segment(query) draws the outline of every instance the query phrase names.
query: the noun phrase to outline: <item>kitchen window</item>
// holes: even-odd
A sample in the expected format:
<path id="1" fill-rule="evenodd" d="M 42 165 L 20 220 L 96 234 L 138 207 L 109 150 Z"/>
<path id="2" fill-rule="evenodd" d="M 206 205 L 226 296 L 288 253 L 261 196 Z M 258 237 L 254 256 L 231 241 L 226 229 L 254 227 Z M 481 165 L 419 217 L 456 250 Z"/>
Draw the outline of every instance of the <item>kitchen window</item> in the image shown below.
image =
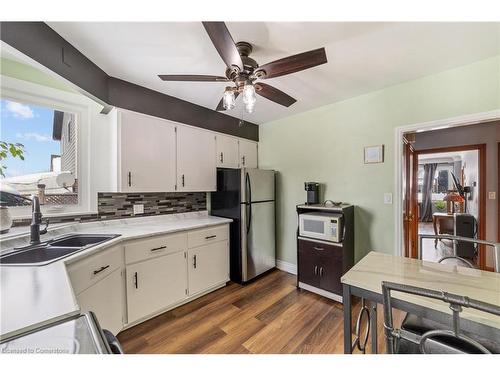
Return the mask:
<path id="1" fill-rule="evenodd" d="M 74 113 L 59 111 L 49 107 L 30 104 L 25 102 L 2 99 L 0 101 L 2 117 L 1 136 L 1 177 L 0 199 L 3 205 L 10 207 L 30 206 L 30 196 L 37 195 L 40 199 L 41 204 L 54 207 L 75 206 L 79 204 L 78 189 L 78 153 L 76 117 Z"/>

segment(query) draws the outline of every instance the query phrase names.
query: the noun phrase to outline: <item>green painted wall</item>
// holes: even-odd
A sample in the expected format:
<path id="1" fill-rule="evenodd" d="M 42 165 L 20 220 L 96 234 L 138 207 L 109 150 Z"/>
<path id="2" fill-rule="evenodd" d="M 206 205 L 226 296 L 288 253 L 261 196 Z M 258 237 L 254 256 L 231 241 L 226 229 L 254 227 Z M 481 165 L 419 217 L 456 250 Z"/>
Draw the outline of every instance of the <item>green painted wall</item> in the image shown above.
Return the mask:
<path id="1" fill-rule="evenodd" d="M 295 237 L 297 222 L 295 206 L 305 201 L 304 181 L 316 181 L 326 184 L 324 199 L 355 203 L 356 259 L 358 260 L 371 250 L 394 253 L 395 229 L 394 205 L 383 205 L 383 192 L 394 193 L 395 177 L 395 134 L 394 127 L 468 114 L 500 109 L 500 55 L 468 65 L 400 84 L 269 123 L 260 126 L 259 163 L 261 168 L 277 169 L 277 258 L 287 262 L 296 263 L 296 246 Z M 384 164 L 368 165 L 363 164 L 363 146 L 385 144 L 385 160 Z"/>
<path id="2" fill-rule="evenodd" d="M 0 74 L 14 78 L 42 85 L 69 92 L 76 92 L 63 82 L 63 81 L 53 77 L 31 66 L 6 58 L 0 58 Z"/>

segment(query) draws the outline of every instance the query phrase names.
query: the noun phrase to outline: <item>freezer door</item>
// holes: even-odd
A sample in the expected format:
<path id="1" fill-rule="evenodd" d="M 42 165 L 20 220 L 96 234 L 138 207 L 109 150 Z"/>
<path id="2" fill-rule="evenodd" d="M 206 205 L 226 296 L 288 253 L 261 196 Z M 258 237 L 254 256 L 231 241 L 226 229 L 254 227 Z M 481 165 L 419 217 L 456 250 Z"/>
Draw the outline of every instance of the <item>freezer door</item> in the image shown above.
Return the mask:
<path id="1" fill-rule="evenodd" d="M 241 170 L 241 196 L 242 202 L 250 202 L 275 201 L 275 171 L 271 170 L 253 169 L 248 169 L 246 168 Z"/>
<path id="2" fill-rule="evenodd" d="M 247 281 L 276 266 L 275 239 L 275 202 L 268 202 L 249 204 L 242 204 L 242 224 L 241 228 L 242 234 L 242 261 L 243 281 Z"/>

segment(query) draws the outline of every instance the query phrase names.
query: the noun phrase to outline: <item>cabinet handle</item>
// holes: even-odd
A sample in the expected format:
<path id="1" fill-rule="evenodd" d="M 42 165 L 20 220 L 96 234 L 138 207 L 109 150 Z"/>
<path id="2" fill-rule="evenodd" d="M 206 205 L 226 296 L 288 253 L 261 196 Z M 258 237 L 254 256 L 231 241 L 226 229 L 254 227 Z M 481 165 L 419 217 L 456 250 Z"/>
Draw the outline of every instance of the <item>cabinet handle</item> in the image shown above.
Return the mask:
<path id="1" fill-rule="evenodd" d="M 323 267 L 320 267 L 319 272 L 320 277 L 324 276 L 323 275 Z"/>
<path id="2" fill-rule="evenodd" d="M 313 249 L 318 251 L 322 251 L 325 249 L 321 247 L 313 247 Z"/>
<path id="3" fill-rule="evenodd" d="M 197 257 L 195 254 L 193 257 L 193 266 L 195 270 L 197 267 Z"/>
<path id="4" fill-rule="evenodd" d="M 128 175 L 128 186 L 131 187 L 131 173 L 129 170 Z"/>
<path id="5" fill-rule="evenodd" d="M 245 166 L 245 156 L 242 156 L 242 165 Z"/>
<path id="6" fill-rule="evenodd" d="M 165 249 L 167 248 L 166 244 L 165 246 L 163 246 L 155 248 L 150 249 L 151 252 L 153 252 Z"/>
<path id="7" fill-rule="evenodd" d="M 317 275 L 318 273 L 317 274 L 318 268 L 318 266 L 315 266 L 314 269 L 314 274 Z"/>
<path id="8" fill-rule="evenodd" d="M 185 184 L 185 176 L 186 175 L 182 174 L 182 185 L 184 188 Z"/>
<path id="9" fill-rule="evenodd" d="M 94 270 L 93 273 L 95 275 L 99 274 L 101 272 L 110 267 L 110 265 L 105 265 L 107 266 L 103 266 L 97 270 Z"/>
<path id="10" fill-rule="evenodd" d="M 134 274 L 134 284 L 136 289 L 138 289 L 138 274 L 136 271 Z"/>
<path id="11" fill-rule="evenodd" d="M 216 235 L 212 235 L 210 236 L 206 236 L 205 238 L 206 240 L 218 237 Z"/>
<path id="12" fill-rule="evenodd" d="M 220 162 L 223 163 L 223 152 L 221 152 L 220 155 Z"/>

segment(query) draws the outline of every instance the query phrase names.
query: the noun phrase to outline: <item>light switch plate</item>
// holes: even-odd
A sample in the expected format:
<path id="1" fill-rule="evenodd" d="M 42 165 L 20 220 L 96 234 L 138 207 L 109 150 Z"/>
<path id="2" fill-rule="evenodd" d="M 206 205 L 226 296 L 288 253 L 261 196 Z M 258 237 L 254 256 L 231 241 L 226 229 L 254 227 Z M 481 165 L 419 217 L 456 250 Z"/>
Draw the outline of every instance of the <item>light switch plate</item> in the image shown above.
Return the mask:
<path id="1" fill-rule="evenodd" d="M 133 213 L 134 215 L 143 214 L 144 212 L 144 205 L 142 204 L 134 204 L 133 207 Z"/>
<path id="2" fill-rule="evenodd" d="M 496 192 L 494 191 L 492 192 L 488 192 L 488 198 L 491 200 L 495 200 L 496 198 Z"/>
<path id="3" fill-rule="evenodd" d="M 384 193 L 384 204 L 392 204 L 393 202 L 393 197 L 392 193 Z"/>

